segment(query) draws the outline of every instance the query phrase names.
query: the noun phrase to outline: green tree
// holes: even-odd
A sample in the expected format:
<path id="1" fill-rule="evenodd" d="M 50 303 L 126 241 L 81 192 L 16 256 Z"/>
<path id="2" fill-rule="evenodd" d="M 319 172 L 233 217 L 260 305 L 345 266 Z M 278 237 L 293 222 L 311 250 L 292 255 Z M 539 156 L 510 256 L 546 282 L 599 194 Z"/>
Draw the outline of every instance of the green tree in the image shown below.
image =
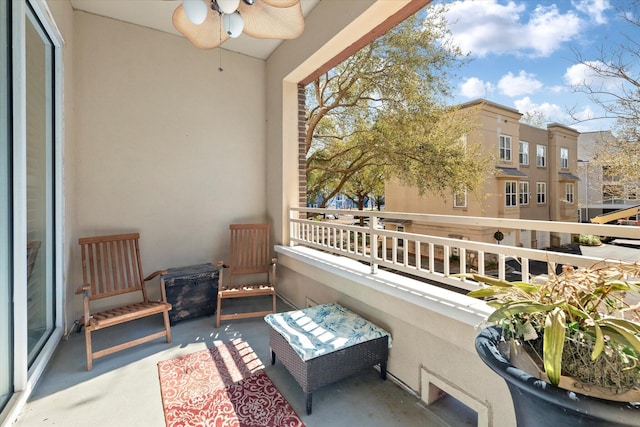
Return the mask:
<path id="1" fill-rule="evenodd" d="M 358 210 L 363 210 L 365 205 L 370 198 L 379 198 L 384 192 L 384 168 L 377 166 L 368 166 L 357 171 L 353 174 L 350 180 L 345 183 L 342 192 L 348 198 L 356 205 Z M 363 225 L 363 217 L 361 217 L 361 225 Z"/>
<path id="2" fill-rule="evenodd" d="M 360 171 L 370 168 L 381 168 L 384 177 L 398 177 L 408 184 L 416 186 L 421 192 L 436 190 L 444 195 L 447 190 L 478 189 L 490 169 L 487 156 L 476 146 L 467 145 L 463 138 L 476 127 L 473 112 L 464 112 L 445 106 L 451 91 L 449 84 L 452 71 L 466 61 L 457 47 L 450 43 L 444 19 L 444 8 L 429 7 L 405 21 L 312 82 L 307 87 L 307 124 L 306 143 L 308 192 L 317 194 L 329 181 L 336 186 L 326 196 L 325 202 L 343 190 L 349 181 Z"/>

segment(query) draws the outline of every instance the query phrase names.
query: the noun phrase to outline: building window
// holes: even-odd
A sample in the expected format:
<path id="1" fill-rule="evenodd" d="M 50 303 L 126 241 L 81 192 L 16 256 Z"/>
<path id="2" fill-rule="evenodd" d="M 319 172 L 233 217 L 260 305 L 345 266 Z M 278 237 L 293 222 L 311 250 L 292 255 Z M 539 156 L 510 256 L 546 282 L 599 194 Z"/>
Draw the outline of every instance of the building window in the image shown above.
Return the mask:
<path id="1" fill-rule="evenodd" d="M 529 182 L 527 181 L 521 181 L 519 184 L 519 201 L 520 205 L 528 205 L 529 203 Z"/>
<path id="2" fill-rule="evenodd" d="M 517 206 L 517 181 L 505 181 L 505 206 L 510 207 Z"/>
<path id="3" fill-rule="evenodd" d="M 467 192 L 466 190 L 454 193 L 454 208 L 466 208 L 467 206 Z"/>
<path id="4" fill-rule="evenodd" d="M 524 141 L 520 141 L 519 144 L 519 163 L 522 165 L 529 165 L 529 146 L 528 142 Z"/>
<path id="5" fill-rule="evenodd" d="M 561 148 L 560 151 L 560 160 L 561 162 L 560 167 L 564 169 L 568 169 L 569 165 L 569 150 L 566 148 Z"/>
<path id="6" fill-rule="evenodd" d="M 499 137 L 499 157 L 500 161 L 510 162 L 512 158 L 511 155 L 512 146 L 511 145 L 511 136 L 501 135 Z"/>
<path id="7" fill-rule="evenodd" d="M 567 183 L 565 186 L 565 201 L 569 203 L 573 203 L 574 201 L 574 184 L 572 183 Z"/>
<path id="8" fill-rule="evenodd" d="M 546 183 L 544 182 L 538 182 L 536 183 L 537 203 L 540 204 L 546 204 Z"/>
<path id="9" fill-rule="evenodd" d="M 539 167 L 546 167 L 546 146 L 542 145 L 537 145 L 536 152 L 536 165 Z"/>

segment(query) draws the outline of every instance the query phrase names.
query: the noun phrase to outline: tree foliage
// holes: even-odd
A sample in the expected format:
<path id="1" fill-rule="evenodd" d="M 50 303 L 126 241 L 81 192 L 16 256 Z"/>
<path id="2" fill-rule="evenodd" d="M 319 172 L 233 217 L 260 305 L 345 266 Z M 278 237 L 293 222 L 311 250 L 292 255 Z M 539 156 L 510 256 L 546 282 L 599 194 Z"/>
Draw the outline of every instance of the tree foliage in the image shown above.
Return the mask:
<path id="1" fill-rule="evenodd" d="M 612 197 L 618 199 L 623 199 L 628 197 L 634 199 L 639 196 L 637 188 L 640 178 L 640 144 L 638 140 L 633 140 L 621 139 L 620 136 L 616 137 L 609 133 L 605 132 L 595 142 L 592 154 L 593 156 L 591 163 L 600 168 L 591 168 L 593 174 L 598 170 L 602 171 L 603 180 L 607 183 L 604 187 L 606 190 L 607 197 Z"/>
<path id="2" fill-rule="evenodd" d="M 375 197 L 381 197 L 384 193 L 384 183 L 385 179 L 384 172 L 384 168 L 377 166 L 370 166 L 361 169 L 354 173 L 350 180 L 344 185 L 342 192 L 356 205 L 359 210 L 362 210 L 369 199 Z"/>
<path id="3" fill-rule="evenodd" d="M 382 178 L 397 177 L 407 184 L 415 186 L 422 192 L 435 190 L 444 194 L 446 190 L 477 189 L 489 171 L 488 158 L 478 147 L 464 144 L 464 137 L 475 128 L 474 111 L 463 112 L 445 105 L 450 96 L 449 78 L 454 69 L 466 61 L 460 50 L 449 42 L 443 8 L 430 8 L 409 18 L 309 84 L 307 88 L 307 125 L 306 141 L 308 194 L 323 195 L 325 202 L 345 189 L 352 189 L 365 176 L 378 174 Z"/>

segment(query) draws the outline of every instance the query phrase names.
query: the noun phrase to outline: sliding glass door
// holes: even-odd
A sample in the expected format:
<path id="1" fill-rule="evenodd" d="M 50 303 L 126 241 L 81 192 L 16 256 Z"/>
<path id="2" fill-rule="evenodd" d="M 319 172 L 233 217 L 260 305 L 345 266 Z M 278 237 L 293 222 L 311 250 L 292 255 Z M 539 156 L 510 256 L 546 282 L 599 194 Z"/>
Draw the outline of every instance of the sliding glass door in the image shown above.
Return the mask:
<path id="1" fill-rule="evenodd" d="M 55 313 L 54 266 L 53 258 L 54 238 L 54 73 L 54 46 L 33 11 L 28 6 L 25 24 L 26 56 L 26 159 L 27 187 L 26 191 L 27 259 L 27 303 L 28 357 L 30 365 L 42 348 L 54 327 Z"/>
<path id="2" fill-rule="evenodd" d="M 12 170 L 11 163 L 12 153 L 11 148 L 12 134 L 10 109 L 11 103 L 11 71 L 10 54 L 11 16 L 10 9 L 12 0 L 0 0 L 0 410 L 4 407 L 12 394 L 14 389 L 13 378 L 13 340 L 12 271 L 12 242 L 11 223 L 12 201 L 11 182 Z"/>
<path id="3" fill-rule="evenodd" d="M 61 262 L 56 257 L 56 237 L 56 220 L 62 214 L 57 207 L 56 195 L 61 193 L 60 152 L 60 134 L 56 132 L 61 125 L 61 105 L 59 99 L 61 67 L 56 67 L 61 37 L 44 3 L 39 0 L 0 0 L 0 425 L 4 416 L 19 399 L 11 399 L 17 392 L 30 391 L 41 375 L 62 333 L 60 326 L 61 294 L 55 283 L 63 284 L 55 266 Z"/>

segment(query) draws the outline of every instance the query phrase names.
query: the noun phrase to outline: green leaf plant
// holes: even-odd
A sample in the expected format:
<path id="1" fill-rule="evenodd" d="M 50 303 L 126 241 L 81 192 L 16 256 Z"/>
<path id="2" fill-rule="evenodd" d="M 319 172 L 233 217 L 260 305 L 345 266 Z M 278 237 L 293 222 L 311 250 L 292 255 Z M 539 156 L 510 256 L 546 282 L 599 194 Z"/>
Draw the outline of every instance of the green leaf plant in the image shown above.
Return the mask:
<path id="1" fill-rule="evenodd" d="M 640 365 L 638 361 L 640 354 L 640 264 L 613 264 L 602 261 L 587 268 L 564 266 L 561 274 L 537 277 L 530 284 L 520 281 L 510 282 L 478 274 L 461 274 L 456 277 L 471 279 L 482 284 L 480 288 L 469 293 L 473 297 L 483 299 L 496 310 L 486 319 L 501 326 L 506 337 L 517 339 L 521 342 L 538 340 L 542 337 L 542 358 L 544 369 L 550 382 L 555 385 L 559 384 L 561 375 L 572 376 L 570 371 L 565 374 L 563 365 L 567 356 L 566 344 L 570 341 L 586 345 L 589 357 L 583 358 L 590 364 L 602 357 L 613 357 L 624 362 L 619 369 L 631 375 L 622 388 L 637 388 L 640 383 Z M 593 384 L 602 387 L 620 386 L 617 379 L 605 384 Z M 598 370 L 593 367 L 585 371 Z"/>

